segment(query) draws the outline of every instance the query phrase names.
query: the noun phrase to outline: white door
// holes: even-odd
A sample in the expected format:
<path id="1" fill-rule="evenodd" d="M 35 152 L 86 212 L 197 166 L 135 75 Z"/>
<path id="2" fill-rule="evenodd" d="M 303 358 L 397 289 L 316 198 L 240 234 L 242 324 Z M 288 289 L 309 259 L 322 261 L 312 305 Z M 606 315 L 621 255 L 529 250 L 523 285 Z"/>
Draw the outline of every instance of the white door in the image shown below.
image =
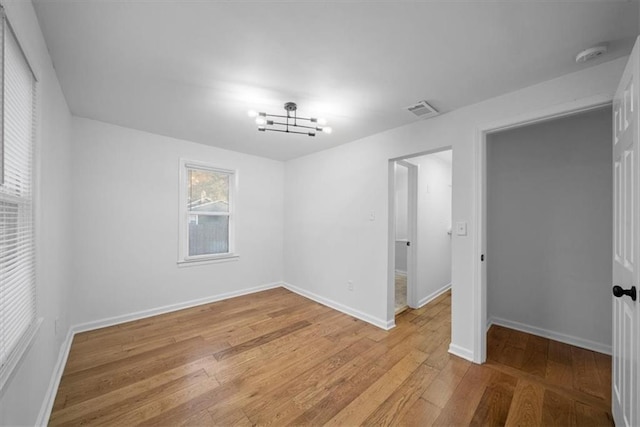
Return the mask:
<path id="1" fill-rule="evenodd" d="M 639 275 L 640 231 L 638 222 L 640 193 L 639 139 L 639 88 L 638 79 L 640 71 L 640 45 L 637 40 L 614 98 L 613 111 L 614 230 L 613 261 L 613 363 L 612 406 L 615 423 L 619 426 L 640 426 L 639 368 L 640 344 L 640 313 L 639 302 L 635 293 L 639 283 Z"/>

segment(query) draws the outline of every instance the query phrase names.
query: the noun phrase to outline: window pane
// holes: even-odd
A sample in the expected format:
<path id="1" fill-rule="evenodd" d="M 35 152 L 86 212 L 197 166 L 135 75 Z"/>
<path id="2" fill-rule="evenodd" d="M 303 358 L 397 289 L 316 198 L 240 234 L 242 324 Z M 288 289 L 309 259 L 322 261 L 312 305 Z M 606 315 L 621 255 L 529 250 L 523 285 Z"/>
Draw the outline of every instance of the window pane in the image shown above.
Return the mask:
<path id="1" fill-rule="evenodd" d="M 229 216 L 189 215 L 189 256 L 229 253 Z"/>
<path id="2" fill-rule="evenodd" d="M 229 212 L 229 175 L 224 173 L 194 169 L 188 169 L 189 186 L 188 197 L 188 208 L 190 212 Z"/>

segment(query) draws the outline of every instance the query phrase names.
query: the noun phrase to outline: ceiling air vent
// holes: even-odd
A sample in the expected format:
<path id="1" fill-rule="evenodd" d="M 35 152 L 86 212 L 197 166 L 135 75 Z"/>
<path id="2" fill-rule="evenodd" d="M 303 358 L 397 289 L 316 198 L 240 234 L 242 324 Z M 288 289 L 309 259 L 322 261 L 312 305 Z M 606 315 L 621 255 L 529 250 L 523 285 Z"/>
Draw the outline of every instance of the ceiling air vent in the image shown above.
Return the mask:
<path id="1" fill-rule="evenodd" d="M 416 116 L 420 118 L 428 118 L 433 117 L 439 114 L 439 112 L 425 101 L 421 101 L 413 105 L 406 107 L 406 111 L 407 110 L 412 113 Z"/>

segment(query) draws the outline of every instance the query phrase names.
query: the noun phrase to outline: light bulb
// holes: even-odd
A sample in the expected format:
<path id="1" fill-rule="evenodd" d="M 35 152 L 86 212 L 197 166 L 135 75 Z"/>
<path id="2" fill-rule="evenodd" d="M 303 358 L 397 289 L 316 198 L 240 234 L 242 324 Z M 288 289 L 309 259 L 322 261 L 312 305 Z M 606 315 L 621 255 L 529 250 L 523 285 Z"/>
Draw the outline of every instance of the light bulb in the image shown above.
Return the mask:
<path id="1" fill-rule="evenodd" d="M 332 132 L 332 128 L 330 127 L 324 127 L 323 126 L 322 131 L 327 134 L 331 134 Z"/>
<path id="2" fill-rule="evenodd" d="M 259 125 L 265 125 L 266 123 L 266 119 L 263 117 L 258 117 L 255 119 L 255 123 Z"/>
<path id="3" fill-rule="evenodd" d="M 327 120 L 324 118 L 318 118 L 317 120 L 318 124 L 322 125 L 326 125 L 327 124 Z"/>
<path id="4" fill-rule="evenodd" d="M 249 110 L 247 114 L 248 114 L 248 116 L 252 118 L 257 117 L 258 113 L 257 112 L 253 110 Z"/>

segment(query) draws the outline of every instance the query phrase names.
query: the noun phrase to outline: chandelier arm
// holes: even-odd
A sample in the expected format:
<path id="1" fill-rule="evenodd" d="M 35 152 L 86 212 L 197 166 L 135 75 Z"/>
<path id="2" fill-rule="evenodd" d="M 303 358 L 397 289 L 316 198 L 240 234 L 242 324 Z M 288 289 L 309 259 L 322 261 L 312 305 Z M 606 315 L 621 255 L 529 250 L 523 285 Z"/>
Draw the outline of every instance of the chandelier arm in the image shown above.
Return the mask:
<path id="1" fill-rule="evenodd" d="M 280 115 L 265 113 L 265 117 L 287 118 L 295 118 L 298 120 L 303 120 L 307 121 L 314 122 L 315 119 L 302 117 L 296 117 L 290 116 Z"/>
<path id="2" fill-rule="evenodd" d="M 263 130 L 266 131 L 272 131 L 286 133 L 290 133 L 301 134 L 311 136 L 315 136 L 315 134 L 311 134 L 308 132 L 303 132 L 286 130 L 276 129 L 269 129 L 267 128 Z"/>
<path id="3" fill-rule="evenodd" d="M 288 126 L 302 128 L 308 129 L 317 130 L 320 128 L 316 126 L 297 125 L 291 124 Z M 275 121 L 272 123 L 267 125 L 271 126 L 276 125 L 286 126 L 289 125 L 285 122 L 275 122 Z"/>

